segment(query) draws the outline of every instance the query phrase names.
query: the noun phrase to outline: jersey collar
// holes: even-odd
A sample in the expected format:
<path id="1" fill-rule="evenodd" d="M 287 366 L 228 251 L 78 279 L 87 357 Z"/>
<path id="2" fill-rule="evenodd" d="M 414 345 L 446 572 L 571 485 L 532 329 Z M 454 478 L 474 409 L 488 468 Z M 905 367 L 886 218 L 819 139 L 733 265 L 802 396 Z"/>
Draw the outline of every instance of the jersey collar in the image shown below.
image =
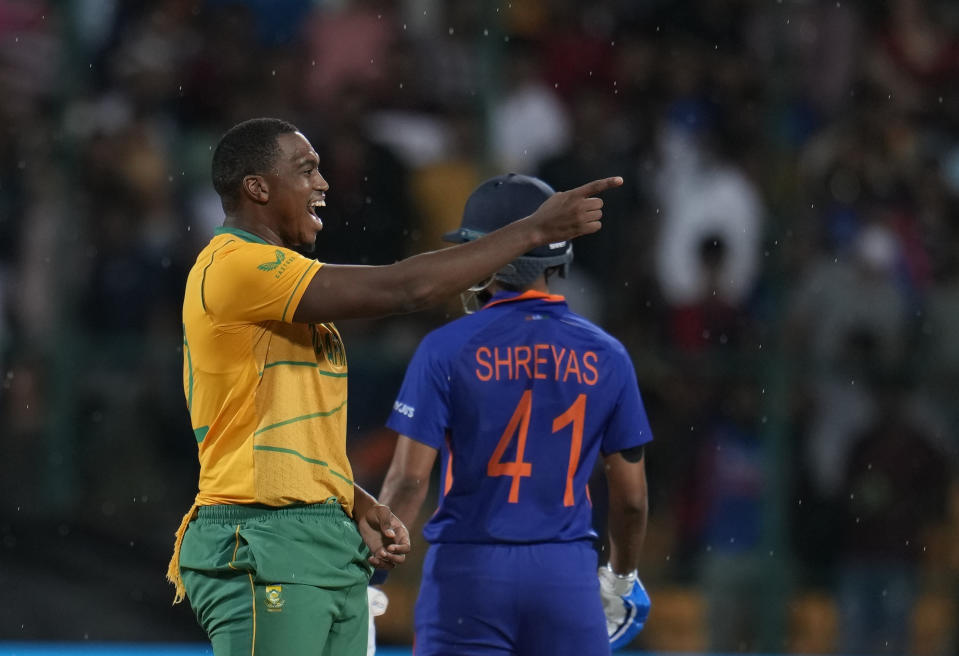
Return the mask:
<path id="1" fill-rule="evenodd" d="M 534 290 L 527 290 L 521 293 L 509 291 L 505 291 L 497 292 L 489 302 L 484 305 L 482 309 L 488 308 L 492 306 L 510 302 L 539 299 L 549 302 L 566 302 L 565 296 L 554 294 L 550 294 Z"/>
<path id="2" fill-rule="evenodd" d="M 232 234 L 246 241 L 264 244 L 269 244 L 264 239 L 247 231 L 237 228 L 229 226 L 220 226 L 214 229 L 214 235 L 227 234 Z"/>

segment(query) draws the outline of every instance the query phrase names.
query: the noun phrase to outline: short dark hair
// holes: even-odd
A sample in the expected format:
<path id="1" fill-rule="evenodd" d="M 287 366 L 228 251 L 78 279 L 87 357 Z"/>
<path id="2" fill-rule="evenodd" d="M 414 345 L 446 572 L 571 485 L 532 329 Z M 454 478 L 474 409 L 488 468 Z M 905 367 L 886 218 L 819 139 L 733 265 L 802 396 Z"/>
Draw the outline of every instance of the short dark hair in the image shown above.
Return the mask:
<path id="1" fill-rule="evenodd" d="M 274 164 L 279 151 L 277 137 L 282 134 L 297 132 L 297 128 L 289 122 L 275 118 L 254 118 L 242 122 L 234 126 L 221 137 L 213 153 L 211 170 L 214 189 L 220 196 L 225 208 L 233 204 L 243 178 L 248 175 L 264 173 Z"/>

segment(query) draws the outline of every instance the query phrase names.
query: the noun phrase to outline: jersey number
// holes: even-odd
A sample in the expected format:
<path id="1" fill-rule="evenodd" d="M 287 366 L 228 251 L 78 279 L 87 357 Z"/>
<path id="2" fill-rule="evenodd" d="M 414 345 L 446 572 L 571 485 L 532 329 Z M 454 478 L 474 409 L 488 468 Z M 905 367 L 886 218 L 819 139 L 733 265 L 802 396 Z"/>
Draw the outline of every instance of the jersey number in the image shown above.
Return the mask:
<path id="1" fill-rule="evenodd" d="M 520 479 L 532 476 L 532 464 L 523 460 L 528 433 L 532 403 L 532 390 L 525 390 L 510 419 L 487 465 L 487 474 L 492 477 L 507 476 L 512 478 L 508 499 L 509 503 L 518 503 Z M 586 403 L 586 394 L 579 394 L 571 406 L 552 421 L 552 432 L 555 433 L 572 424 L 572 432 L 564 496 L 564 506 L 574 506 L 573 479 L 578 465 L 582 444 Z M 515 460 L 507 462 L 502 461 L 504 452 L 513 439 L 515 434 L 517 438 Z"/>

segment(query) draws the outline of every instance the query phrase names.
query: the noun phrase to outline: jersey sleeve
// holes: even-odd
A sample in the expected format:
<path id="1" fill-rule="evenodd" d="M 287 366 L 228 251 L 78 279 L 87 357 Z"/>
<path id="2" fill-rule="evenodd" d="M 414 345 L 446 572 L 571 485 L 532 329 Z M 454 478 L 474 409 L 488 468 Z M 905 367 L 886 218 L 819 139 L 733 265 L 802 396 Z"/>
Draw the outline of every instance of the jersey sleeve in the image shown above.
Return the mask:
<path id="1" fill-rule="evenodd" d="M 290 322 L 308 285 L 323 264 L 299 254 L 292 250 L 267 244 L 245 243 L 234 248 L 223 249 L 204 271 L 201 280 L 201 301 L 205 310 L 221 321 L 233 321 L 254 322 L 270 320 Z"/>
<path id="2" fill-rule="evenodd" d="M 622 450 L 639 446 L 651 441 L 653 437 L 652 432 L 641 396 L 634 369 L 628 357 L 624 355 L 620 364 L 622 384 L 620 388 L 620 393 L 607 424 L 601 447 L 602 453 L 607 455 Z"/>
<path id="3" fill-rule="evenodd" d="M 421 343 L 408 366 L 404 379 L 386 425 L 401 434 L 439 450 L 443 446 L 449 422 L 449 401 L 450 397 L 448 367 L 439 350 L 428 336 Z"/>

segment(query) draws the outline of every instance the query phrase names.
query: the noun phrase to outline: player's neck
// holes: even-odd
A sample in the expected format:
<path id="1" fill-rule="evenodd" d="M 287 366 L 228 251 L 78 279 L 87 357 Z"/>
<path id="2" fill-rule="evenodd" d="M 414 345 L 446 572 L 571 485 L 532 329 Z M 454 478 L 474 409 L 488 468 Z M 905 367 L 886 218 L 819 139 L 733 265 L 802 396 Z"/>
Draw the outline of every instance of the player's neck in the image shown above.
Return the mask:
<path id="1" fill-rule="evenodd" d="M 259 237 L 270 244 L 284 246 L 283 242 L 279 235 L 266 223 L 256 218 L 247 217 L 236 214 L 227 214 L 224 221 L 224 226 L 245 231 Z"/>
<path id="2" fill-rule="evenodd" d="M 539 278 L 529 285 L 517 291 L 521 294 L 528 291 L 534 291 L 549 294 L 551 293 L 544 276 L 540 276 Z M 503 291 L 507 291 L 507 289 L 494 281 L 487 290 L 492 294 Z"/>

